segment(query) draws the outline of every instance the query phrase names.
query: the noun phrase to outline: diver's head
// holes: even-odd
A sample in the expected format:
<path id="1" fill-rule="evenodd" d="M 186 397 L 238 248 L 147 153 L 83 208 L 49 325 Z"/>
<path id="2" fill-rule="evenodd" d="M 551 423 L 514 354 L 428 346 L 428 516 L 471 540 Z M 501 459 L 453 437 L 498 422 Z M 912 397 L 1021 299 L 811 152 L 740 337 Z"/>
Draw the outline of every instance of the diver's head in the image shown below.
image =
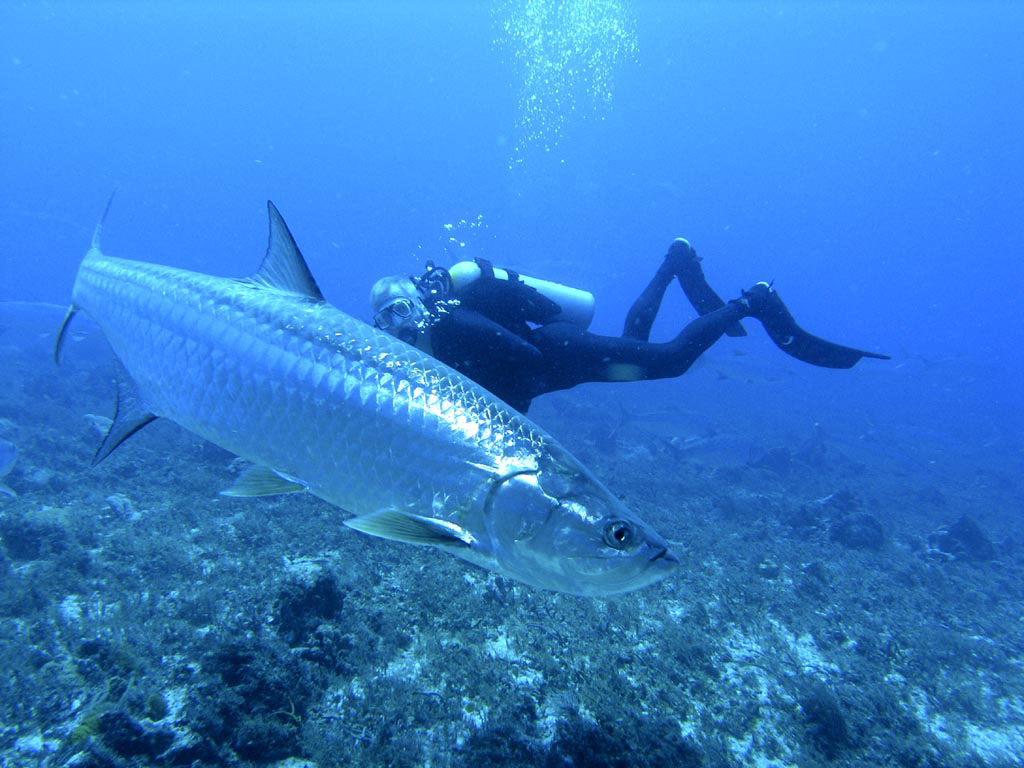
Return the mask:
<path id="1" fill-rule="evenodd" d="M 415 284 L 411 278 L 400 276 L 390 276 L 379 279 L 373 286 L 370 295 L 370 301 L 374 313 L 373 320 L 375 326 L 411 344 L 415 344 L 427 312 Z"/>

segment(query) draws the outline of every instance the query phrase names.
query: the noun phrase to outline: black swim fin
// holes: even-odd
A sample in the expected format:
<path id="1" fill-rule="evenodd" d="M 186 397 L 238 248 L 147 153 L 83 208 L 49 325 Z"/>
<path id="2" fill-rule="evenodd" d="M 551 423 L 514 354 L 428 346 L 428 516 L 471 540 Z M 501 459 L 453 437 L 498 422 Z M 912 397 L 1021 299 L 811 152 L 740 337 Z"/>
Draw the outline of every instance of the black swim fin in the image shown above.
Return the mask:
<path id="1" fill-rule="evenodd" d="M 802 329 L 797 323 L 777 293 L 771 291 L 764 303 L 753 316 L 760 320 L 772 341 L 783 351 L 796 359 L 821 367 L 841 369 L 851 368 L 862 358 L 889 360 L 890 356 L 843 346 L 820 338 Z"/>

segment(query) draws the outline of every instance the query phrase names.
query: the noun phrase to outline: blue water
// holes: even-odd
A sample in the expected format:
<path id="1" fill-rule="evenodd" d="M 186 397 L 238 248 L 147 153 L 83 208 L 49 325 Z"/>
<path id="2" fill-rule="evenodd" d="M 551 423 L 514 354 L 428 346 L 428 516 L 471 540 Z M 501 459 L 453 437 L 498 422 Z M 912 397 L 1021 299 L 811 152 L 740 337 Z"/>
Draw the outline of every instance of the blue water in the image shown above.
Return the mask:
<path id="1" fill-rule="evenodd" d="M 771 280 L 802 326 L 826 338 L 894 356 L 891 362 L 864 360 L 852 371 L 821 371 L 785 358 L 753 323 L 748 339 L 723 339 L 708 355 L 710 363 L 679 382 L 593 385 L 537 402 L 537 416 L 556 434 L 572 401 L 633 409 L 666 402 L 734 430 L 772 429 L 802 437 L 821 424 L 849 443 L 876 445 L 875 462 L 902 462 L 941 489 L 943 477 L 958 476 L 962 495 L 989 469 L 1009 477 L 1005 506 L 992 505 L 982 523 L 995 533 L 1019 532 L 1022 454 L 1024 185 L 1024 8 L 1015 3 L 581 2 L 163 2 L 6 2 L 0 12 L 0 226 L 0 300 L 67 304 L 76 269 L 109 194 L 117 192 L 102 238 L 106 253 L 236 277 L 253 272 L 265 248 L 265 199 L 280 207 L 328 300 L 353 315 L 369 318 L 368 288 L 381 274 L 421 272 L 424 263 L 480 256 L 529 274 L 586 288 L 598 297 L 593 331 L 612 334 L 675 236 L 687 236 L 703 257 L 708 280 L 728 299 L 758 280 Z M 672 285 L 653 337 L 670 338 L 693 314 Z M 510 19 L 542 37 L 516 37 L 504 26 Z M 936 527 L 958 516 L 950 511 L 934 518 Z"/>
<path id="2" fill-rule="evenodd" d="M 623 313 L 672 237 L 686 235 L 704 256 L 711 281 L 727 296 L 759 279 L 771 279 L 804 324 L 824 335 L 886 352 L 989 364 L 1007 375 L 997 392 L 1021 384 L 1020 322 L 1013 288 L 1024 282 L 1018 254 L 1023 246 L 1019 89 L 1024 69 L 1016 35 L 1022 12 L 1009 3 L 873 6 L 858 4 L 628 4 L 621 14 L 630 19 L 637 49 L 619 56 L 608 78 L 610 103 L 578 98 L 555 148 L 527 147 L 511 170 L 524 78 L 498 23 L 516 12 L 516 4 L 478 3 L 154 3 L 8 4 L 1 30 L 4 172 L 0 201 L 5 233 L 0 298 L 64 302 L 94 221 L 112 189 L 119 193 L 104 242 L 110 252 L 229 274 L 248 274 L 263 248 L 262 200 L 277 202 L 334 303 L 364 315 L 367 287 L 377 275 L 398 270 L 418 272 L 425 257 L 445 260 L 443 225 L 482 216 L 486 226 L 465 251 L 588 288 L 600 297 L 595 331 L 617 332 Z M 663 335 L 687 318 L 667 311 Z"/>

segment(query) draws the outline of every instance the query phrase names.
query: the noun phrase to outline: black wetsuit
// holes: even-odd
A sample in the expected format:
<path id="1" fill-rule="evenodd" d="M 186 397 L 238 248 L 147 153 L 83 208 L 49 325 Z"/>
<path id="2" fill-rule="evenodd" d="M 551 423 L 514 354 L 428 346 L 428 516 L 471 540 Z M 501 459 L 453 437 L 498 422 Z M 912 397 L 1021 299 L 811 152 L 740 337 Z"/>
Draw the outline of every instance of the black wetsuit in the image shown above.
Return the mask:
<path id="1" fill-rule="evenodd" d="M 621 338 L 589 333 L 573 323 L 556 320 L 561 307 L 510 273 L 508 281 L 496 278 L 489 262 L 478 260 L 483 275 L 457 294 L 458 305 L 448 309 L 430 329 L 433 355 L 472 379 L 520 411 L 526 412 L 533 398 L 548 392 L 571 388 L 585 382 L 631 381 L 681 376 L 722 334 L 746 335 L 738 320 L 753 314 L 747 302 L 724 302 L 707 284 L 696 260 L 693 268 L 677 274 L 665 262 L 629 310 Z M 784 351 L 807 362 L 824 367 L 848 368 L 864 356 L 886 358 L 819 339 L 799 328 L 778 297 L 773 293 L 757 315 L 773 340 Z M 665 291 L 675 276 L 701 316 L 684 327 L 674 339 L 663 343 L 649 342 L 649 335 Z"/>
<path id="2" fill-rule="evenodd" d="M 483 276 L 458 293 L 458 304 L 449 308 L 430 329 L 430 342 L 433 355 L 478 383 L 519 410 L 525 412 L 532 398 L 546 390 L 539 386 L 546 363 L 543 353 L 532 342 L 533 326 L 548 323 L 561 312 L 558 305 L 518 279 L 498 280 L 486 262 L 480 262 L 484 270 Z"/>
<path id="3" fill-rule="evenodd" d="M 622 338 L 592 334 L 571 323 L 553 319 L 561 312 L 558 305 L 512 275 L 510 281 L 495 278 L 489 264 L 481 262 L 483 275 L 458 294 L 459 304 L 450 310 L 430 329 L 433 354 L 524 413 L 537 395 L 573 387 L 583 382 L 636 380 L 672 377 L 680 375 L 744 313 L 741 305 L 727 304 L 689 324 L 673 341 L 651 344 L 647 338 L 672 274 L 661 269 L 631 308 Z"/>

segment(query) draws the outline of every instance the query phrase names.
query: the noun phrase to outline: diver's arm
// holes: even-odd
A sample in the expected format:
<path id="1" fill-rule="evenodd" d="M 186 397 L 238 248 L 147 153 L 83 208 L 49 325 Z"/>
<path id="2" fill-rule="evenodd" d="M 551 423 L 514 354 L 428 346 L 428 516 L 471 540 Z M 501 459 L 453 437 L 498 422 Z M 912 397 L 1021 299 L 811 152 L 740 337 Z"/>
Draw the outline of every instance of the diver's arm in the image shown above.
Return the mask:
<path id="1" fill-rule="evenodd" d="M 460 361 L 465 359 L 482 360 L 514 364 L 519 364 L 539 361 L 541 353 L 535 346 L 475 310 L 460 306 L 451 309 L 443 324 L 442 333 L 434 332 L 434 348 L 439 358 L 458 369 Z"/>
<path id="2" fill-rule="evenodd" d="M 534 324 L 542 324 L 552 321 L 561 313 L 562 309 L 559 304 L 525 282 L 514 272 L 507 270 L 509 279 L 498 279 L 491 273 L 486 273 L 457 295 L 465 307 L 474 309 L 483 315 L 495 319 L 514 317 L 517 322 L 523 321 Z"/>
<path id="3" fill-rule="evenodd" d="M 524 319 L 531 323 L 538 324 L 543 324 L 551 321 L 561 313 L 562 309 L 558 303 L 545 296 L 535 288 L 518 279 L 513 285 L 513 289 L 524 307 Z"/>

